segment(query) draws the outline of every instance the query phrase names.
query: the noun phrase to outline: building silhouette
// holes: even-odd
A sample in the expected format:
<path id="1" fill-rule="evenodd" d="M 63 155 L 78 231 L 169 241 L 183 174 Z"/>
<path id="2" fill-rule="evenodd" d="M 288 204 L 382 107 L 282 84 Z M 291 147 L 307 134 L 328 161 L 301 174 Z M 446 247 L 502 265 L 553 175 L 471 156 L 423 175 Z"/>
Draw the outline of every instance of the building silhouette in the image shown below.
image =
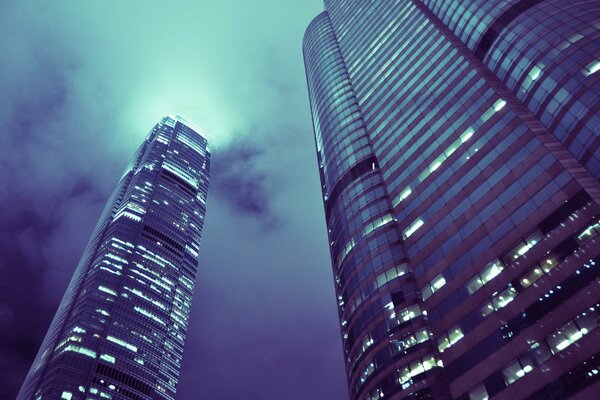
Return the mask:
<path id="1" fill-rule="evenodd" d="M 600 307 L 600 101 L 600 1 L 453 0 L 325 0 L 325 10 L 310 23 L 304 38 L 304 57 L 350 394 L 351 399 L 517 399 L 600 398 Z"/>
<path id="2" fill-rule="evenodd" d="M 183 352 L 197 268 L 197 259 L 204 218 L 209 176 L 210 154 L 207 142 L 198 129 L 180 117 L 170 116 L 162 119 L 151 131 L 136 153 L 107 203 L 34 362 L 18 395 L 18 399 L 114 399 L 174 399 Z"/>

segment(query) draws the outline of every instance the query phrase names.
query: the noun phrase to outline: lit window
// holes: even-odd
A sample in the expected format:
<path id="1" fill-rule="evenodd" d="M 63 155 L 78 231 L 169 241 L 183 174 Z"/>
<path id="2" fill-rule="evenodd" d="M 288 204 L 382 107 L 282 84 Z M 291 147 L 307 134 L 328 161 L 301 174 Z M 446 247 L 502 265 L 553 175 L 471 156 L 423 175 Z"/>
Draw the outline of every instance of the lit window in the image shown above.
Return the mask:
<path id="1" fill-rule="evenodd" d="M 149 311 L 135 305 L 134 310 L 146 316 L 164 326 L 166 326 L 166 323 L 161 319 L 157 316 Z"/>
<path id="2" fill-rule="evenodd" d="M 384 398 L 384 394 L 382 390 L 379 388 L 378 388 L 373 391 L 370 394 L 368 398 L 368 400 L 379 400 L 383 398 Z"/>
<path id="3" fill-rule="evenodd" d="M 406 264 L 401 264 L 398 266 L 390 269 L 377 276 L 375 283 L 375 289 L 381 287 L 390 281 L 400 276 L 404 275 L 407 271 Z"/>
<path id="4" fill-rule="evenodd" d="M 364 383 L 370 375 L 374 372 L 375 368 L 375 366 L 374 362 L 372 362 L 368 364 L 361 374 L 360 379 L 361 383 Z"/>
<path id="5" fill-rule="evenodd" d="M 412 384 L 412 380 L 409 366 L 405 366 L 400 370 L 398 372 L 398 381 L 401 385 L 402 383 L 402 388 L 405 389 L 411 385 Z"/>
<path id="6" fill-rule="evenodd" d="M 442 274 L 440 274 L 424 287 L 422 291 L 422 296 L 423 300 L 425 300 L 431 296 L 431 295 L 443 287 L 446 283 L 446 281 Z"/>
<path id="7" fill-rule="evenodd" d="M 473 294 L 480 288 L 499 274 L 504 268 L 500 260 L 494 260 L 486 266 L 482 272 L 470 280 L 467 284 L 467 289 L 469 294 Z"/>
<path id="8" fill-rule="evenodd" d="M 519 281 L 521 285 L 525 288 L 529 287 L 531 285 L 539 279 L 543 274 L 543 270 L 539 267 L 536 267 L 530 271 L 522 277 Z"/>
<path id="9" fill-rule="evenodd" d="M 117 344 L 130 350 L 134 352 L 137 352 L 137 347 L 119 338 L 109 335 L 108 334 L 107 339 L 107 340 Z"/>
<path id="10" fill-rule="evenodd" d="M 600 221 L 597 222 L 589 226 L 585 229 L 579 234 L 578 234 L 577 238 L 580 243 L 583 243 L 591 239 L 597 235 L 600 230 Z"/>
<path id="11" fill-rule="evenodd" d="M 481 309 L 482 316 L 486 316 L 504 307 L 514 300 L 517 295 L 517 291 L 510 283 L 507 288 L 503 292 L 494 294 L 491 301 L 485 304 Z"/>
<path id="12" fill-rule="evenodd" d="M 96 352 L 90 349 L 83 347 L 72 345 L 67 345 L 63 351 L 64 352 L 76 352 L 83 355 L 93 358 L 96 358 Z"/>
<path id="13" fill-rule="evenodd" d="M 422 226 L 424 225 L 424 221 L 420 218 L 416 220 L 406 229 L 403 232 L 404 239 L 408 238 Z"/>
<path id="14" fill-rule="evenodd" d="M 530 79 L 533 81 L 537 80 L 539 78 L 542 71 L 543 70 L 539 67 L 541 66 L 534 66 L 531 70 L 529 74 Z"/>
<path id="15" fill-rule="evenodd" d="M 541 232 L 536 231 L 516 246 L 508 253 L 504 259 L 508 263 L 509 263 L 517 259 L 525 254 L 532 248 L 541 240 L 542 236 Z"/>
<path id="16" fill-rule="evenodd" d="M 584 333 L 580 330 L 578 328 L 573 322 L 569 322 L 563 326 L 558 330 L 554 333 L 548 336 L 547 339 L 551 349 L 555 354 L 565 349 L 583 337 Z M 584 331 L 587 333 L 587 329 Z"/>
<path id="17" fill-rule="evenodd" d="M 484 385 L 482 384 L 481 384 L 469 391 L 469 399 L 472 400 L 485 400 L 489 399 L 489 397 L 486 389 Z"/>
<path id="18" fill-rule="evenodd" d="M 117 292 L 110 288 L 103 286 L 99 286 L 98 289 L 103 292 L 106 293 L 116 296 L 117 294 Z"/>
<path id="19" fill-rule="evenodd" d="M 429 171 L 432 173 L 436 170 L 442 165 L 443 161 L 445 161 L 446 157 L 444 154 L 441 154 L 429 167 Z"/>
<path id="20" fill-rule="evenodd" d="M 450 347 L 450 345 L 449 340 L 447 336 L 443 336 L 442 338 L 438 339 L 438 349 L 440 353 L 443 353 L 446 349 Z"/>
<path id="21" fill-rule="evenodd" d="M 585 76 L 589 76 L 595 73 L 600 70 L 600 61 L 596 60 L 586 66 L 584 70 L 582 71 Z"/>
<path id="22" fill-rule="evenodd" d="M 469 294 L 473 294 L 475 292 L 484 285 L 484 284 L 479 275 L 477 275 L 472 279 L 468 282 L 467 287 Z"/>
<path id="23" fill-rule="evenodd" d="M 401 320 L 399 323 L 408 321 L 422 314 L 419 306 L 417 305 L 412 305 L 400 311 L 398 314 Z"/>
<path id="24" fill-rule="evenodd" d="M 351 239 L 347 244 L 341 254 L 340 259 L 339 257 L 338 268 L 343 261 L 347 255 L 352 249 L 355 245 L 356 243 L 354 239 Z"/>
<path id="25" fill-rule="evenodd" d="M 406 366 L 399 370 L 398 371 L 398 381 L 402 386 L 403 389 L 405 389 L 412 385 L 414 382 L 412 378 L 437 366 L 438 364 L 433 356 L 426 356 L 421 360 L 417 360 L 411 363 L 410 366 Z"/>
<path id="26" fill-rule="evenodd" d="M 366 351 L 374 342 L 370 334 L 368 334 L 363 341 L 362 346 L 362 352 Z"/>
<path id="27" fill-rule="evenodd" d="M 499 260 L 495 260 L 495 261 L 489 264 L 483 272 L 481 277 L 484 284 L 490 281 L 495 277 L 503 270 L 503 266 Z"/>
<path id="28" fill-rule="evenodd" d="M 417 344 L 418 344 L 430 339 L 431 333 L 425 328 L 419 330 L 414 333 L 408 334 L 402 337 L 402 339 L 393 339 L 390 343 L 394 345 L 393 348 L 395 353 L 401 353 Z"/>
<path id="29" fill-rule="evenodd" d="M 412 192 L 411 188 L 409 187 L 408 187 L 402 191 L 396 198 L 393 203 L 394 208 L 396 206 L 407 198 Z"/>
<path id="30" fill-rule="evenodd" d="M 464 337 L 462 331 L 458 325 L 456 325 L 448 331 L 441 339 L 438 339 L 438 349 L 441 353 L 456 343 Z"/>
<path id="31" fill-rule="evenodd" d="M 107 354 L 101 354 L 99 358 L 106 361 L 111 363 L 114 364 L 116 360 L 115 357 Z"/>
<path id="32" fill-rule="evenodd" d="M 417 343 L 421 343 L 429 339 L 431 335 L 433 334 L 426 329 L 428 328 L 424 328 L 415 332 L 415 336 L 417 341 Z"/>
<path id="33" fill-rule="evenodd" d="M 533 366 L 527 362 L 521 363 L 518 358 L 512 362 L 502 371 L 506 382 L 509 386 L 511 384 L 533 370 Z"/>
<path id="34" fill-rule="evenodd" d="M 558 265 L 558 260 L 554 257 L 547 257 L 541 264 L 541 266 L 544 272 L 547 273 L 552 269 Z"/>
<path id="35" fill-rule="evenodd" d="M 509 303 L 514 300 L 515 296 L 516 298 L 517 293 L 516 289 L 509 284 L 509 287 L 501 293 L 493 298 L 495 306 L 499 309 L 504 307 Z"/>
<path id="36" fill-rule="evenodd" d="M 502 99 L 499 99 L 494 105 L 494 111 L 498 112 L 499 111 L 506 105 L 506 101 Z"/>
<path id="37" fill-rule="evenodd" d="M 367 235 L 373 231 L 390 222 L 394 220 L 391 214 L 387 214 L 383 216 L 374 220 L 366 226 L 363 232 L 363 236 Z"/>
<path id="38" fill-rule="evenodd" d="M 470 128 L 466 130 L 460 137 L 461 142 L 464 143 L 468 140 L 473 136 L 474 132 L 473 128 Z"/>

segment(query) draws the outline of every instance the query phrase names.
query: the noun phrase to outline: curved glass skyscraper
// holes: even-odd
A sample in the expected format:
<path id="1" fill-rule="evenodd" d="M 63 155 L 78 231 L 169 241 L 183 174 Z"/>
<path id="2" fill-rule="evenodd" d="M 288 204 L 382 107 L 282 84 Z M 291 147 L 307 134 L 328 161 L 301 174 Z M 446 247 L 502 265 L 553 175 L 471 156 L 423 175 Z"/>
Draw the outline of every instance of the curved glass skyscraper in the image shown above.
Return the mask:
<path id="1" fill-rule="evenodd" d="M 304 56 L 351 399 L 516 399 L 599 398 L 600 390 L 600 235 L 600 1 L 532 0 L 381 0 L 325 0 L 326 10 L 311 22 L 304 37 Z"/>
<path id="2" fill-rule="evenodd" d="M 206 209 L 205 205 L 209 179 L 210 156 L 207 141 L 198 129 L 180 117 L 170 116 L 162 119 L 151 131 L 136 153 L 108 202 L 19 394 L 17 399 L 114 399 L 174 399 L 182 357 L 196 274 L 199 245 Z"/>

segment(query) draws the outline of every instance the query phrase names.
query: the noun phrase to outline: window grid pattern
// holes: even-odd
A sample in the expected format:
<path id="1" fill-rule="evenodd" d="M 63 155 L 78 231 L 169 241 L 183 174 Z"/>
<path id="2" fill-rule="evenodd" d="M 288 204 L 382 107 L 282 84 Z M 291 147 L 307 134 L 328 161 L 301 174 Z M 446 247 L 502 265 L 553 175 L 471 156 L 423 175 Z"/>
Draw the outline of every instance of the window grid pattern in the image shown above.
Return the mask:
<path id="1" fill-rule="evenodd" d="M 311 23 L 304 38 L 304 52 L 315 136 L 335 279 L 338 304 L 351 393 L 359 397 L 385 378 L 380 367 L 396 359 L 402 359 L 408 363 L 421 357 L 423 349 L 436 349 L 425 328 L 424 315 L 418 305 L 419 295 L 416 285 L 406 284 L 411 274 L 403 265 L 404 253 L 397 226 L 380 171 L 364 126 L 364 120 L 348 77 L 348 73 L 327 13 L 323 13 Z M 336 161 L 344 159 L 348 153 L 353 155 L 346 164 Z M 354 147 L 354 143 L 360 143 L 361 151 Z M 412 351 L 399 351 L 404 346 Z"/>
<path id="2" fill-rule="evenodd" d="M 331 40 L 344 66 L 344 81 L 353 92 L 353 103 L 362 119 L 361 131 L 367 138 L 378 170 L 344 186 L 350 195 L 347 202 L 335 193 L 337 208 L 326 205 L 334 265 L 352 399 L 364 399 L 459 396 L 470 390 L 481 397 L 488 386 L 475 371 L 489 367 L 489 360 L 462 357 L 479 351 L 479 340 L 502 328 L 503 321 L 517 321 L 522 310 L 540 312 L 548 306 L 564 318 L 574 318 L 580 310 L 535 300 L 581 266 L 574 261 L 578 257 L 597 257 L 600 249 L 579 237 L 596 225 L 598 184 L 581 170 L 594 171 L 589 153 L 575 159 L 571 142 L 555 140 L 558 121 L 566 111 L 551 100 L 586 111 L 573 100 L 588 106 L 586 91 L 594 91 L 600 63 L 588 56 L 597 51 L 597 40 L 586 48 L 586 58 L 577 57 L 576 47 L 593 41 L 593 12 L 587 18 L 587 25 L 565 39 L 556 19 L 548 18 L 554 8 L 575 21 L 598 1 L 567 2 L 528 0 L 482 1 L 392 0 L 373 2 L 360 0 L 325 0 L 332 33 Z M 552 57 L 548 41 L 565 48 L 563 67 L 552 75 L 558 85 L 539 102 L 535 113 L 528 102 L 551 69 L 543 57 Z M 408 355 L 399 361 L 386 337 L 391 332 L 409 336 L 424 327 L 431 336 L 403 349 Z M 420 319 L 397 323 L 411 307 L 396 305 L 410 297 L 419 307 L 411 312 Z M 505 46 L 507 61 L 495 61 L 507 71 L 502 76 L 491 63 L 500 46 Z M 519 61 L 517 49 L 538 54 L 528 66 Z M 580 75 L 561 93 L 565 70 Z M 533 393 L 550 382 L 545 375 L 522 394 Z M 376 192 L 387 193 L 393 212 L 372 196 Z M 519 349 L 524 339 L 514 333 L 506 348 Z M 313 117 L 321 112 L 312 105 L 332 99 L 317 96 L 311 99 Z M 311 97 L 320 77 L 307 74 Z M 570 126 L 566 137 L 579 136 L 580 127 Z M 437 377 L 440 371 L 450 378 L 448 388 Z M 586 142 L 592 153 L 597 151 L 588 131 Z M 585 288 L 577 286 L 564 299 L 570 299 Z M 402 251 L 403 259 L 397 263 L 390 254 Z M 527 87 L 527 97 L 518 97 L 519 87 Z M 357 239 L 368 231 L 374 240 Z M 552 30 L 564 41 L 543 33 Z M 328 126 L 329 135 L 335 135 L 335 126 Z M 305 41 L 305 55 L 313 46 Z M 319 159 L 326 169 L 332 163 Z M 555 119 L 544 121 L 543 112 Z M 322 133 L 315 126 L 317 141 Z M 355 197 L 363 206 L 352 205 Z M 406 365 L 401 371 L 390 366 Z M 384 288 L 388 294 L 375 297 Z M 307 71 L 315 66 L 307 62 Z"/>
<path id="3" fill-rule="evenodd" d="M 43 398 L 98 399 L 174 399 L 178 380 L 196 276 L 199 246 L 206 208 L 210 163 L 210 153 L 207 142 L 197 129 L 180 117 L 164 117 L 154 128 L 138 150 L 107 204 L 34 363 L 17 398 Z"/>

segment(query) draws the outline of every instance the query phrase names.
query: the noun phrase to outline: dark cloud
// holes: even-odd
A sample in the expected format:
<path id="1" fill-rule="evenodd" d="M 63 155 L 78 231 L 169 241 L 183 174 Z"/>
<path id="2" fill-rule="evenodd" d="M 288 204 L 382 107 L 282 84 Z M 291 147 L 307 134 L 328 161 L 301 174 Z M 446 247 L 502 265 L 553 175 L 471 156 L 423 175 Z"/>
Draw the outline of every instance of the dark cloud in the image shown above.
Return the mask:
<path id="1" fill-rule="evenodd" d="M 0 343 L 0 371 L 0 398 L 13 398 L 21 384 L 41 341 L 54 312 L 54 305 L 49 305 L 42 294 L 42 279 L 36 266 L 43 265 L 46 261 L 35 244 L 45 239 L 53 230 L 53 224 L 30 210 L 18 210 L 12 215 L 0 215 L 0 273 Z"/>
<path id="2" fill-rule="evenodd" d="M 236 212 L 262 219 L 264 221 L 270 220 L 274 218 L 269 191 L 268 175 L 266 171 L 261 171 L 259 166 L 264 165 L 259 161 L 265 153 L 254 144 L 234 142 L 229 146 L 213 154 L 211 176 L 211 195 L 228 202 Z"/>
<path id="3" fill-rule="evenodd" d="M 77 73 L 77 63 L 70 52 L 61 46 L 47 47 L 36 32 L 21 42 L 20 51 L 14 54 L 10 63 L 3 63 L 0 69 L 0 87 L 5 96 L 0 114 L 0 122 L 3 127 L 0 137 L 0 164 L 1 168 L 0 203 L 0 324 L 0 399 L 14 398 L 29 368 L 50 323 L 68 280 L 81 253 L 83 238 L 90 235 L 91 226 L 79 222 L 91 223 L 106 197 L 106 188 L 110 185 L 89 177 L 90 165 L 84 162 L 86 148 L 79 145 L 85 140 L 85 130 L 74 129 L 64 118 L 73 111 L 72 103 L 77 94 L 72 85 L 72 76 Z M 5 41 L 12 26 L 4 25 L 0 31 Z"/>

